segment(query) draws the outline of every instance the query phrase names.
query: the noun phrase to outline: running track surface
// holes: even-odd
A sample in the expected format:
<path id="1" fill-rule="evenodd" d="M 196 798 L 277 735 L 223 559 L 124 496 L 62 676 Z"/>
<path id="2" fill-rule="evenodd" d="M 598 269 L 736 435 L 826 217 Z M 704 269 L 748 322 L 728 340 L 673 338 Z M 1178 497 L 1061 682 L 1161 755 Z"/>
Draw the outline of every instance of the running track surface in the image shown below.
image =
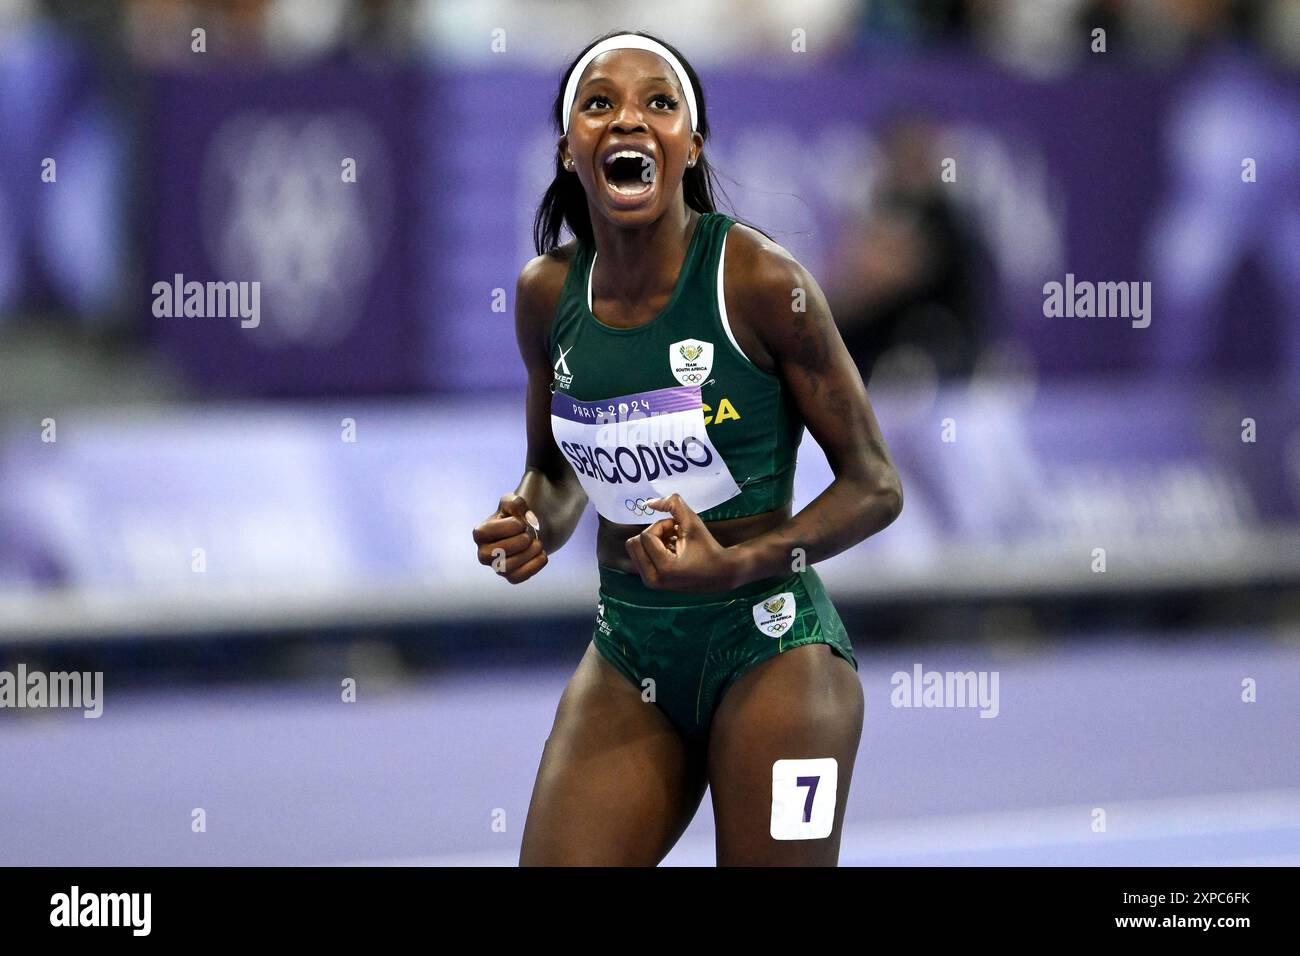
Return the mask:
<path id="1" fill-rule="evenodd" d="M 1078 640 L 1038 648 L 994 647 L 857 648 L 868 708 L 840 856 L 843 865 L 1296 865 L 1300 855 L 1300 634 L 1204 633 L 1181 637 Z M 405 681 L 360 680 L 357 703 L 343 704 L 336 683 L 219 687 L 115 694 L 108 674 L 104 715 L 95 721 L 69 712 L 0 711 L 0 865 L 387 864 L 513 865 L 537 764 L 569 666 L 454 673 Z M 989 720 L 972 709 L 905 709 L 890 707 L 891 675 L 917 664 L 938 671 L 997 670 L 1001 713 Z M 713 865 L 712 814 L 707 794 L 694 823 L 665 862 L 670 865 Z M 190 829 L 193 809 L 206 812 L 206 833 Z M 1242 702 L 1242 681 L 1255 680 L 1257 702 Z M 1092 831 L 1093 808 L 1106 811 L 1106 832 Z"/>

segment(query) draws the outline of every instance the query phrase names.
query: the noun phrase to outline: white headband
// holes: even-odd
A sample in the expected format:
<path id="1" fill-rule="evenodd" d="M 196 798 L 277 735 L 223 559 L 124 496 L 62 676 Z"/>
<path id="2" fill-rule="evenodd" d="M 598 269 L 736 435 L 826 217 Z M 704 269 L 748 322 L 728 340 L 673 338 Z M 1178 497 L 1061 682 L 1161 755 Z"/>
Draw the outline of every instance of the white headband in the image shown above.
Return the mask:
<path id="1" fill-rule="evenodd" d="M 691 119 L 691 131 L 697 131 L 697 117 L 696 102 L 693 87 L 679 60 L 659 42 L 636 34 L 621 34 L 599 42 L 582 56 L 569 75 L 565 90 L 562 114 L 563 128 L 566 135 L 569 127 L 569 117 L 581 77 L 586 68 L 595 57 L 614 49 L 638 49 L 655 53 L 664 59 L 674 71 L 684 94 Z"/>

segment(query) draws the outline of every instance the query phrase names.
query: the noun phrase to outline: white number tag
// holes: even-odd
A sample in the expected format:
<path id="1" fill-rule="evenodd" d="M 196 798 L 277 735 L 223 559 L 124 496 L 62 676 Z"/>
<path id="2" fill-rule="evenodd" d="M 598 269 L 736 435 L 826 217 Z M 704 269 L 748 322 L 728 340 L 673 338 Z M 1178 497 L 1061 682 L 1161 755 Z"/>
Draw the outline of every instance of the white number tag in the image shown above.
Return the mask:
<path id="1" fill-rule="evenodd" d="M 774 762 L 772 780 L 772 808 L 770 832 L 773 839 L 780 840 L 822 839 L 830 835 L 833 828 L 836 805 L 838 766 L 836 758 L 817 758 L 813 759 L 783 759 Z"/>

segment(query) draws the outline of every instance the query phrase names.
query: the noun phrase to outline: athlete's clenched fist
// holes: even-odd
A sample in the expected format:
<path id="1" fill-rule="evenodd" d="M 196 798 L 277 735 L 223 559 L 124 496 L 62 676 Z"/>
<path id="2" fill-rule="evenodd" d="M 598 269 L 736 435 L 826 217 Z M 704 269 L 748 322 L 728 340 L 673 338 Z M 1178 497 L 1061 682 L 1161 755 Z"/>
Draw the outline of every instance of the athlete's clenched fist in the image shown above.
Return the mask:
<path id="1" fill-rule="evenodd" d="M 535 574 L 547 563 L 548 557 L 540 539 L 540 528 L 538 520 L 523 497 L 515 493 L 509 493 L 501 497 L 498 510 L 474 528 L 473 536 L 478 549 L 478 562 L 491 567 L 512 584 L 518 584 Z"/>

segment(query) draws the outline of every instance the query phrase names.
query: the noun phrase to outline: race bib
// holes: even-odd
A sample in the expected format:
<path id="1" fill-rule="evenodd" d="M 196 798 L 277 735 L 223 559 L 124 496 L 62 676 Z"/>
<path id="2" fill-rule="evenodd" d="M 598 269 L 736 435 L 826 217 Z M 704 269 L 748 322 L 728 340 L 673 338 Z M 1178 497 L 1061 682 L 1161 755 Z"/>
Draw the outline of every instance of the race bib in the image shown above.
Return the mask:
<path id="1" fill-rule="evenodd" d="M 598 513 L 614 523 L 649 524 L 669 514 L 648 508 L 646 500 L 677 493 L 698 513 L 734 497 L 740 490 L 706 432 L 700 385 L 676 386 L 594 402 L 582 402 L 558 391 L 553 396 L 551 415 L 554 440 L 569 461 Z"/>

